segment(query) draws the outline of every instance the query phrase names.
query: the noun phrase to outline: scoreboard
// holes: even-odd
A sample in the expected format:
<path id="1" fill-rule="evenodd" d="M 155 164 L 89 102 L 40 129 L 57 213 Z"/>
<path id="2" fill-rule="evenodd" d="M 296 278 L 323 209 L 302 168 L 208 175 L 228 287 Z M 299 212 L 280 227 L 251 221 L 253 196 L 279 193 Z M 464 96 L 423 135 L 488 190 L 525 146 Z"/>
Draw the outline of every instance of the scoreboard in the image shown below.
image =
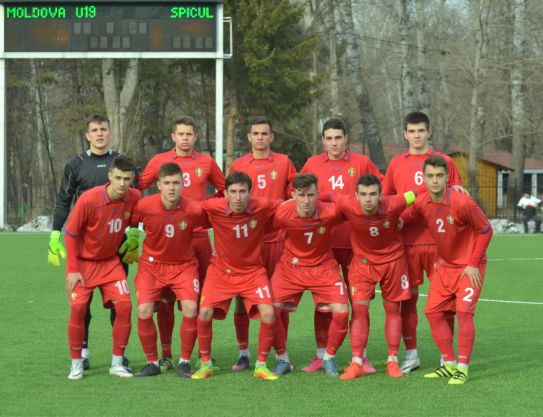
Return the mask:
<path id="1" fill-rule="evenodd" d="M 219 21 L 218 17 L 217 2 L 203 1 L 196 2 L 176 1 L 106 1 L 95 1 L 59 2 L 53 1 L 15 2 L 3 1 L 4 17 L 4 52 L 62 52 L 67 53 L 90 52 L 218 52 L 217 32 Z"/>

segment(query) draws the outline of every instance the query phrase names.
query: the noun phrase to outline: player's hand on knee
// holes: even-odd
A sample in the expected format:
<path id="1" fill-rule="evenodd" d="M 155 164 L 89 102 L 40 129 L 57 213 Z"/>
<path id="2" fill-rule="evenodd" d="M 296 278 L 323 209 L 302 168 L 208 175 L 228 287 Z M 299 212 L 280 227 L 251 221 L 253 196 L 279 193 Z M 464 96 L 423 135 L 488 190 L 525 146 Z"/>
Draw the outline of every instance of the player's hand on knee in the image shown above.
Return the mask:
<path id="1" fill-rule="evenodd" d="M 60 231 L 56 230 L 53 230 L 50 235 L 49 245 L 48 252 L 48 263 L 59 268 L 60 264 L 60 258 L 66 258 L 66 251 L 60 240 Z"/>
<path id="2" fill-rule="evenodd" d="M 82 276 L 80 272 L 72 272 L 67 274 L 66 281 L 66 292 L 68 296 L 70 296 L 78 283 L 82 285 L 84 285 L 84 281 Z"/>

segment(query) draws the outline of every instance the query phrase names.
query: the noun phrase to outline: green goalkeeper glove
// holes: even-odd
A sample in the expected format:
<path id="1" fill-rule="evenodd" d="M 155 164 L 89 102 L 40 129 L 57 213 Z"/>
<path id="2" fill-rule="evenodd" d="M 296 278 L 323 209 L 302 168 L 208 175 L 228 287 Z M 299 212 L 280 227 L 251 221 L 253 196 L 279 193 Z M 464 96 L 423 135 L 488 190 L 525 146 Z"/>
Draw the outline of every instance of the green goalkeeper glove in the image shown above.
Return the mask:
<path id="1" fill-rule="evenodd" d="M 60 240 L 60 231 L 56 230 L 53 230 L 50 235 L 48 257 L 48 263 L 59 268 L 60 264 L 60 257 L 66 258 L 66 251 Z"/>
<path id="2" fill-rule="evenodd" d="M 124 256 L 121 258 L 122 262 L 127 264 L 131 264 L 135 263 L 138 259 L 139 255 L 139 229 L 136 227 L 131 227 L 126 234 L 128 239 L 124 242 L 119 249 L 119 253 Z"/>

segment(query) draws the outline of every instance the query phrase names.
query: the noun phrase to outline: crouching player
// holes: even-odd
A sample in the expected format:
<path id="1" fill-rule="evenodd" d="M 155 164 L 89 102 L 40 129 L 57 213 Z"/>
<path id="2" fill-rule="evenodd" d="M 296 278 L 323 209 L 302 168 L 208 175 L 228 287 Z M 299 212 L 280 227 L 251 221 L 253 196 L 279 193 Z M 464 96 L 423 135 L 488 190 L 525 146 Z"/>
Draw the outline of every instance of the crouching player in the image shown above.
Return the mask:
<path id="1" fill-rule="evenodd" d="M 166 163 L 159 167 L 157 185 L 160 193 L 143 198 L 137 203 L 132 216 L 132 224 L 143 222 L 146 235 L 143 245 L 143 251 L 138 263 L 138 270 L 135 281 L 138 303 L 138 332 L 142 347 L 147 359 L 147 365 L 134 376 L 139 377 L 155 376 L 161 373 L 157 349 L 157 332 L 153 318 L 154 307 L 160 300 L 162 291 L 168 289 L 173 293 L 183 312 L 183 317 L 180 328 L 181 348 L 178 375 L 183 378 L 189 378 L 191 374 L 190 360 L 197 336 L 197 307 L 199 291 L 198 262 L 195 257 L 192 247 L 193 230 L 205 222 L 205 217 L 199 204 L 180 195 L 183 188 L 183 172 L 177 163 Z"/>
<path id="2" fill-rule="evenodd" d="M 468 369 L 475 338 L 474 313 L 482 288 L 486 266 L 486 251 L 493 233 L 492 228 L 485 214 L 471 197 L 447 187 L 448 168 L 446 160 L 439 156 L 431 156 L 425 160 L 423 170 L 425 182 L 429 192 L 420 195 L 413 204 L 414 213 L 423 217 L 436 242 L 439 260 L 432 276 L 425 312 L 430 325 L 432 336 L 442 356 L 444 364 L 435 371 L 424 376 L 430 378 L 450 377 L 449 384 L 466 384 L 468 377 Z M 453 335 L 446 318 L 455 313 L 458 321 L 458 364 L 453 347 Z"/>
<path id="3" fill-rule="evenodd" d="M 286 230 L 287 235 L 284 252 L 277 265 L 271 281 L 274 300 L 274 309 L 278 318 L 283 308 L 294 312 L 305 290 L 311 291 L 317 310 L 332 311 L 332 321 L 329 328 L 326 349 L 321 366 L 329 377 L 338 377 L 335 354 L 341 345 L 348 330 L 348 304 L 345 284 L 340 275 L 338 263 L 334 258 L 330 245 L 331 230 L 333 226 L 345 220 L 334 204 L 317 201 L 317 177 L 312 174 L 298 174 L 293 180 L 293 200 L 286 202 L 276 211 L 273 221 L 273 227 Z M 278 320 L 275 346 L 278 356 L 274 372 L 279 376 L 292 370 L 286 351 L 285 333 L 282 322 Z"/>
<path id="4" fill-rule="evenodd" d="M 358 179 L 356 195 L 346 196 L 334 196 L 334 202 L 348 220 L 353 230 L 351 238 L 354 255 L 351 263 L 349 276 L 351 293 L 352 315 L 350 326 L 350 337 L 352 353 L 352 362 L 339 379 L 348 380 L 364 376 L 363 365 L 363 352 L 366 347 L 369 334 L 369 303 L 375 296 L 375 287 L 378 282 L 382 291 L 383 305 L 385 312 L 385 335 L 388 347 L 387 374 L 391 377 L 401 377 L 404 373 L 399 369 L 397 357 L 401 336 L 400 302 L 410 298 L 410 289 L 402 238 L 398 230 L 399 217 L 407 205 L 413 203 L 415 196 L 414 192 L 408 192 L 403 195 L 381 197 L 381 184 L 378 178 L 371 174 L 365 174 Z"/>
<path id="5" fill-rule="evenodd" d="M 254 376 L 266 380 L 274 380 L 279 378 L 267 368 L 266 362 L 274 337 L 275 319 L 267 274 L 262 262 L 261 241 L 268 223 L 279 203 L 268 199 L 250 197 L 252 182 L 247 173 L 235 172 L 228 175 L 225 181 L 225 198 L 212 199 L 201 203 L 214 230 L 216 255 L 212 257 L 206 276 L 201 296 L 198 320 L 198 340 L 202 366 L 192 375 L 192 379 L 203 379 L 213 376 L 213 368 L 211 360 L 212 319 L 224 319 L 228 311 L 232 298 L 241 297 L 250 318 L 262 318 L 258 338 L 258 354 L 255 366 Z"/>
<path id="6" fill-rule="evenodd" d="M 123 156 L 118 156 L 113 160 L 108 173 L 109 183 L 93 188 L 84 193 L 77 201 L 67 223 L 65 238 L 67 248 L 66 283 L 66 290 L 70 303 L 70 316 L 68 328 L 68 334 L 72 365 L 68 378 L 74 380 L 83 379 L 83 364 L 81 353 L 85 331 L 85 316 L 88 301 L 95 288 L 100 289 L 105 307 L 113 308 L 116 313 L 112 334 L 113 340 L 113 356 L 109 373 L 121 377 L 133 377 L 132 371 L 122 364 L 125 348 L 128 342 L 131 328 L 131 304 L 128 284 L 125 272 L 116 253 L 129 223 L 133 207 L 140 198 L 140 192 L 130 188 L 134 178 L 135 166 L 130 158 Z"/>

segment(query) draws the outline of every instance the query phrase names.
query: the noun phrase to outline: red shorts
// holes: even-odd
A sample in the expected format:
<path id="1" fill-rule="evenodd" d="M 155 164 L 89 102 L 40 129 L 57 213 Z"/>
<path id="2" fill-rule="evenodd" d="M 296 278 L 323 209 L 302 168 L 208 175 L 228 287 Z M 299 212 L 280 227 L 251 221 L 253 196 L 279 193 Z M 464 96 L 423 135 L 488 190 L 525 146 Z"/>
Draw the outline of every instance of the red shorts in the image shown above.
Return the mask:
<path id="1" fill-rule="evenodd" d="M 349 268 L 353 257 L 353 253 L 351 248 L 332 248 L 333 254 L 335 259 L 341 268 L 341 272 L 345 282 L 348 286 L 349 284 L 348 278 L 349 274 Z"/>
<path id="2" fill-rule="evenodd" d="M 272 242 L 262 242 L 261 246 L 262 248 L 262 254 L 263 264 L 267 272 L 267 275 L 270 280 L 273 275 L 274 270 L 282 255 L 284 247 L 284 241 L 276 241 Z"/>
<path id="3" fill-rule="evenodd" d="M 70 297 L 70 304 L 87 304 L 91 295 L 96 287 L 100 288 L 104 306 L 110 308 L 117 302 L 122 301 L 126 301 L 130 302 L 130 291 L 125 272 L 117 256 L 114 256 L 108 259 L 99 261 L 94 261 L 78 259 L 78 267 L 84 281 L 84 285 L 77 284 Z"/>
<path id="4" fill-rule="evenodd" d="M 411 288 L 415 288 L 423 284 L 424 280 L 424 272 L 426 272 L 426 276 L 431 279 L 437 260 L 438 262 L 437 246 L 432 244 L 425 245 L 405 246 L 405 253 L 407 262 L 409 279 Z"/>
<path id="5" fill-rule="evenodd" d="M 405 257 L 403 256 L 393 261 L 383 264 L 373 264 L 363 263 L 360 257 L 354 255 L 350 268 L 350 292 L 352 302 L 372 300 L 375 296 L 375 286 L 379 282 L 383 299 L 393 302 L 397 302 L 410 299 L 411 295 Z"/>
<path id="6" fill-rule="evenodd" d="M 257 307 L 258 304 L 272 305 L 269 281 L 263 267 L 249 273 L 237 274 L 233 273 L 229 273 L 219 268 L 212 262 L 208 269 L 205 280 L 200 301 L 200 308 L 214 308 L 214 319 L 223 320 L 227 315 L 230 305 L 231 299 L 237 296 L 242 298 L 245 308 L 248 313 L 250 318 L 255 319 L 260 317 Z"/>
<path id="7" fill-rule="evenodd" d="M 207 233 L 205 235 L 195 234 L 193 238 L 193 243 L 192 245 L 195 256 L 198 262 L 198 271 L 200 282 L 200 287 L 202 286 L 204 281 L 207 269 L 209 265 L 210 259 L 212 255 L 212 249 L 209 237 Z"/>
<path id="8" fill-rule="evenodd" d="M 333 258 L 317 266 L 297 266 L 293 264 L 286 258 L 282 258 L 277 265 L 272 280 L 272 290 L 274 303 L 284 303 L 285 310 L 295 311 L 298 305 L 304 290 L 311 291 L 315 305 L 319 310 L 322 305 L 327 305 L 332 303 L 347 304 L 347 293 L 345 285 L 340 275 L 337 263 Z"/>
<path id="9" fill-rule="evenodd" d="M 439 263 L 434 271 L 430 285 L 428 297 L 425 308 L 425 314 L 431 313 L 449 311 L 468 313 L 474 314 L 476 305 L 482 289 L 482 286 L 477 289 L 473 288 L 467 275 L 461 275 L 466 267 L 449 267 Z M 482 264 L 479 268 L 482 278 L 484 279 L 486 264 Z"/>
<path id="10" fill-rule="evenodd" d="M 200 288 L 197 267 L 199 266 L 195 258 L 192 262 L 177 264 L 151 263 L 146 261 L 140 261 L 138 265 L 138 269 L 135 280 L 135 285 L 138 304 L 155 302 L 160 300 L 166 289 L 178 300 L 192 300 L 197 302 Z"/>

